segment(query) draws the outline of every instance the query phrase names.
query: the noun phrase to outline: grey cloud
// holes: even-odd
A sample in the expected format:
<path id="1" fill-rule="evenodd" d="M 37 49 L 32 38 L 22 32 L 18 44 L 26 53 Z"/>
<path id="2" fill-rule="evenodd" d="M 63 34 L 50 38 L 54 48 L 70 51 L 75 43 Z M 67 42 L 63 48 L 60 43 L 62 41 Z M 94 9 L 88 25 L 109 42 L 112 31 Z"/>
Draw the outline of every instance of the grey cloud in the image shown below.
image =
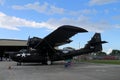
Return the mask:
<path id="1" fill-rule="evenodd" d="M 107 4 L 118 2 L 120 0 L 90 0 L 89 3 L 90 6 L 98 5 L 102 5 Z"/>
<path id="2" fill-rule="evenodd" d="M 18 10 L 33 10 L 37 12 L 49 15 L 58 14 L 67 15 L 78 16 L 82 14 L 87 14 L 85 15 L 93 14 L 93 15 L 97 13 L 97 10 L 95 9 L 85 9 L 79 10 L 78 8 L 78 11 L 73 11 L 58 7 L 54 5 L 49 4 L 45 2 L 44 4 L 40 4 L 39 2 L 35 2 L 33 3 L 29 3 L 25 5 L 20 6 L 22 5 L 13 5 L 12 8 Z"/>
<path id="3" fill-rule="evenodd" d="M 80 16 L 80 17 L 76 19 L 66 18 L 62 18 L 58 20 L 59 19 L 51 19 L 46 22 L 46 23 L 50 24 L 53 28 L 56 28 L 56 26 L 59 26 L 67 24 L 68 25 L 73 25 L 87 29 L 88 31 L 97 32 L 103 32 L 103 31 L 111 28 L 112 27 L 108 22 L 102 21 L 96 23 L 92 22 L 89 18 L 84 16 Z"/>
<path id="4" fill-rule="evenodd" d="M 22 27 L 26 27 L 37 28 L 43 28 L 43 27 L 48 29 L 52 29 L 53 30 L 62 25 L 72 25 L 84 28 L 90 31 L 97 32 L 101 32 L 105 30 L 110 28 L 112 26 L 107 22 L 103 21 L 95 23 L 90 20 L 90 18 L 82 15 L 75 19 L 69 18 L 53 19 L 55 18 L 51 19 L 47 20 L 48 21 L 40 22 L 31 21 L 24 19 L 13 16 L 9 16 L 1 12 L 0 13 L 0 28 L 3 28 L 13 30 L 21 30 L 18 28 Z"/>
<path id="5" fill-rule="evenodd" d="M 40 22 L 39 24 L 39 22 L 31 21 L 24 19 L 12 16 L 9 16 L 1 12 L 0 13 L 0 28 L 3 28 L 11 30 L 19 30 L 19 27 L 25 27 L 38 28 L 50 26 L 48 24 L 44 22 Z"/>
<path id="6" fill-rule="evenodd" d="M 0 5 L 4 5 L 5 0 L 0 0 Z"/>
<path id="7" fill-rule="evenodd" d="M 64 9 L 62 8 L 57 7 L 52 5 L 47 4 L 49 3 L 40 4 L 39 2 L 34 2 L 36 3 L 30 3 L 22 6 L 16 5 L 12 6 L 13 9 L 20 10 L 32 10 L 36 11 L 40 13 L 49 14 L 60 14 L 64 13 Z"/>

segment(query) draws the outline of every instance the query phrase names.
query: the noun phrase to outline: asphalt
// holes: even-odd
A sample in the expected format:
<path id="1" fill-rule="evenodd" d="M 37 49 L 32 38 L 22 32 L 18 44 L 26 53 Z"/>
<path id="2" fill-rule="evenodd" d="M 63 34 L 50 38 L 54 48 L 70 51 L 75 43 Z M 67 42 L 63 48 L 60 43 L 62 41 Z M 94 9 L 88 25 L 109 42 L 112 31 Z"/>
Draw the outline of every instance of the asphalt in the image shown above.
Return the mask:
<path id="1" fill-rule="evenodd" d="M 33 64 L 23 64 L 22 66 L 18 66 L 17 67 L 16 62 L 11 62 L 3 61 L 5 62 L 0 62 L 0 80 L 120 80 L 120 65 L 115 65 L 101 64 L 85 63 L 79 62 L 81 63 L 74 63 L 69 67 L 65 68 L 63 62 L 55 63 L 53 65 L 49 65 Z"/>

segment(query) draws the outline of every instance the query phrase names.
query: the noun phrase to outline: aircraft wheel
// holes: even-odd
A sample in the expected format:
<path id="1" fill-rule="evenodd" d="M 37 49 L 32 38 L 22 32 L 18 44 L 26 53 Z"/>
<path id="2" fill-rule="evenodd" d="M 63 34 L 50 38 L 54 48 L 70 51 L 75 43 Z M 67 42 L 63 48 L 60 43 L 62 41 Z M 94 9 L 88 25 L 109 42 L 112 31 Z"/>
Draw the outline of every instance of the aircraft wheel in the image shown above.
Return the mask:
<path id="1" fill-rule="evenodd" d="M 48 60 L 47 63 L 47 65 L 52 65 L 52 61 Z"/>

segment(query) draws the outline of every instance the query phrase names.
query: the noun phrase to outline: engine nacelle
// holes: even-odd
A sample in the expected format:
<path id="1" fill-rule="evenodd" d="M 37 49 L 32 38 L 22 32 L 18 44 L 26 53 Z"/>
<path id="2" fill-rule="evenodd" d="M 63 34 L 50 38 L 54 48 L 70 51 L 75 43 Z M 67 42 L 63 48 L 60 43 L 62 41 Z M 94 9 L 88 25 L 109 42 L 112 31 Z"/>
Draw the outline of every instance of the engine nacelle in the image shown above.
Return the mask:
<path id="1" fill-rule="evenodd" d="M 27 43 L 29 47 L 33 48 L 39 43 L 43 40 L 42 39 L 37 37 L 32 37 L 34 38 L 29 38 Z"/>

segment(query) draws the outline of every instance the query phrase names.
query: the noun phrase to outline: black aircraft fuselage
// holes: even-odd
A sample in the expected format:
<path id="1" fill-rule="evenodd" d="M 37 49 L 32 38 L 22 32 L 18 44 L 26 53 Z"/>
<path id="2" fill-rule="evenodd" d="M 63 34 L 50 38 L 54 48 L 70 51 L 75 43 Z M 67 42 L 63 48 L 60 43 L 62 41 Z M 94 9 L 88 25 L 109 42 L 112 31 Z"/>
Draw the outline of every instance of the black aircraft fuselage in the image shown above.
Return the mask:
<path id="1" fill-rule="evenodd" d="M 37 37 L 29 38 L 28 41 L 27 46 L 28 44 L 28 48 L 27 50 L 25 49 L 18 51 L 20 52 L 15 53 L 12 55 L 11 56 L 12 60 L 13 60 L 21 64 L 22 63 L 27 63 L 32 62 L 46 64 L 50 64 L 54 61 L 58 61 L 63 60 L 71 59 L 75 56 L 86 54 L 94 52 L 101 51 L 102 49 L 102 43 L 106 43 L 106 41 L 101 41 L 101 37 L 100 33 L 95 33 L 95 34 L 91 39 L 85 46 L 86 47 L 76 50 L 68 48 L 67 48 L 64 50 L 59 50 L 54 47 L 57 47 L 64 44 L 69 43 L 73 40 L 69 40 L 69 38 L 78 33 L 82 32 L 86 32 L 88 31 L 82 28 L 77 27 L 68 25 L 65 25 L 60 27 L 44 38 L 42 39 Z"/>

